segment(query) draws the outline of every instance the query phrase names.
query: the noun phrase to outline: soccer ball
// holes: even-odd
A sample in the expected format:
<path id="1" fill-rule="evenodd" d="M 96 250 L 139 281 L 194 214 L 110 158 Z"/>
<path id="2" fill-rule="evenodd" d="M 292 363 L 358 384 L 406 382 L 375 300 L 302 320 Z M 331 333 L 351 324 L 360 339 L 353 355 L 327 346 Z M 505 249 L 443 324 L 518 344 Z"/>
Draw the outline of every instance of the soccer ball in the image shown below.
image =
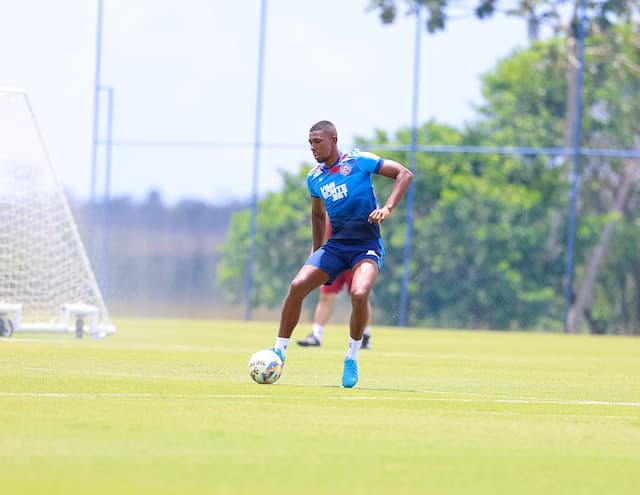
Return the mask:
<path id="1" fill-rule="evenodd" d="M 258 351 L 251 356 L 248 365 L 249 376 L 258 384 L 269 384 L 274 383 L 280 378 L 283 366 L 283 363 L 279 356 L 272 350 L 267 349 Z"/>

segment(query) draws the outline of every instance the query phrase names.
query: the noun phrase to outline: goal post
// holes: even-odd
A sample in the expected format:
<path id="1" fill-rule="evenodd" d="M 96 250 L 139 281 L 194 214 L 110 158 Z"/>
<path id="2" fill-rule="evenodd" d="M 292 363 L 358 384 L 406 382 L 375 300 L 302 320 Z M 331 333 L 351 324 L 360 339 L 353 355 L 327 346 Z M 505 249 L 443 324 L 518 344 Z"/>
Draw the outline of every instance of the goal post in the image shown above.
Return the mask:
<path id="1" fill-rule="evenodd" d="M 85 331 L 95 336 L 113 334 L 116 330 L 110 321 L 106 307 L 63 190 L 57 179 L 51 164 L 26 91 L 0 87 L 0 336 L 9 336 L 14 332 L 69 332 L 81 338 Z"/>

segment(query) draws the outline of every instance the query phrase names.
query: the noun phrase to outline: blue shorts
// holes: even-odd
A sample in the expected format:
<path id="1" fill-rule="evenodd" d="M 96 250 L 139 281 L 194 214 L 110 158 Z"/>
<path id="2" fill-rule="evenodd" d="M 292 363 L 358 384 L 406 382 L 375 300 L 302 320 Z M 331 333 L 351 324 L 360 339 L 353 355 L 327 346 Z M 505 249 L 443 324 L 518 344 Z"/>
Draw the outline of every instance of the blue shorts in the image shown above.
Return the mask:
<path id="1" fill-rule="evenodd" d="M 305 264 L 315 266 L 326 272 L 329 276 L 329 280 L 325 284 L 331 284 L 341 273 L 354 267 L 361 261 L 365 259 L 370 259 L 376 262 L 379 271 L 382 268 L 384 255 L 384 247 L 381 239 L 359 240 L 338 240 L 331 238 L 320 248 L 311 255 Z"/>

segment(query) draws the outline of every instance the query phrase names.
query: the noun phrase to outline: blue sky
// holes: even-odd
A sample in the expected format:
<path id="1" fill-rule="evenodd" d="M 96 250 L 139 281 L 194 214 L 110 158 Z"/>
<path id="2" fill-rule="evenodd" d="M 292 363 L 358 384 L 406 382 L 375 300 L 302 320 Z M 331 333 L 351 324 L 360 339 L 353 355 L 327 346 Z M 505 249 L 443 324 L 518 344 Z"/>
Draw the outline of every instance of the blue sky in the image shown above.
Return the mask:
<path id="1" fill-rule="evenodd" d="M 205 0 L 104 0 L 101 83 L 114 88 L 114 138 L 120 140 L 183 141 L 210 141 L 220 143 L 251 143 L 254 138 L 260 0 L 238 2 Z M 332 119 L 338 128 L 340 142 L 346 149 L 355 136 L 369 137 L 376 128 L 392 133 L 411 122 L 415 20 L 402 15 L 393 26 L 382 26 L 376 13 L 366 13 L 367 0 L 268 0 L 262 119 L 262 142 L 299 144 L 299 148 L 263 149 L 260 158 L 259 189 L 261 193 L 280 188 L 279 170 L 297 171 L 302 161 L 312 161 L 306 142 L 309 125 L 320 119 Z M 97 2 L 84 0 L 24 0 L 0 4 L 0 86 L 21 87 L 28 92 L 58 179 L 69 193 L 82 199 L 90 196 L 90 178 Z M 483 23 L 471 17 L 452 22 L 445 33 L 422 36 L 419 122 L 433 118 L 456 126 L 473 117 L 473 104 L 481 102 L 479 77 L 512 51 L 527 44 L 524 21 L 500 17 Z M 169 203 L 186 197 L 218 202 L 249 196 L 252 188 L 253 148 L 151 148 L 117 146 L 113 148 L 111 194 L 143 198 L 151 188 L 159 189 Z M 96 190 L 101 197 L 104 189 L 104 151 L 101 147 Z M 101 124 L 103 136 L 107 108 L 103 103 Z"/>

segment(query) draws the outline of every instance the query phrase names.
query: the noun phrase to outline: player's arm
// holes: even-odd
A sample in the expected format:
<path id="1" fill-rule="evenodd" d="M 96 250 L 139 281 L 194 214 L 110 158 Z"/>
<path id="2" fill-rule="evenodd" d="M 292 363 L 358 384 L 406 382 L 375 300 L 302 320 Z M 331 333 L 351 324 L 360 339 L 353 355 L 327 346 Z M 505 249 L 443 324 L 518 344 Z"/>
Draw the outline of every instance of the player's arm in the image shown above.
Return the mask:
<path id="1" fill-rule="evenodd" d="M 413 173 L 408 169 L 396 161 L 385 159 L 382 164 L 379 170 L 379 174 L 394 180 L 394 184 L 391 193 L 382 207 L 371 212 L 369 216 L 369 222 L 374 222 L 381 223 L 392 214 L 392 212 L 403 197 L 408 189 L 413 179 Z"/>
<path id="2" fill-rule="evenodd" d="M 313 240 L 313 246 L 312 250 L 315 251 L 321 247 L 325 242 L 326 237 L 327 219 L 325 205 L 322 199 L 312 196 L 311 199 L 312 234 Z"/>

